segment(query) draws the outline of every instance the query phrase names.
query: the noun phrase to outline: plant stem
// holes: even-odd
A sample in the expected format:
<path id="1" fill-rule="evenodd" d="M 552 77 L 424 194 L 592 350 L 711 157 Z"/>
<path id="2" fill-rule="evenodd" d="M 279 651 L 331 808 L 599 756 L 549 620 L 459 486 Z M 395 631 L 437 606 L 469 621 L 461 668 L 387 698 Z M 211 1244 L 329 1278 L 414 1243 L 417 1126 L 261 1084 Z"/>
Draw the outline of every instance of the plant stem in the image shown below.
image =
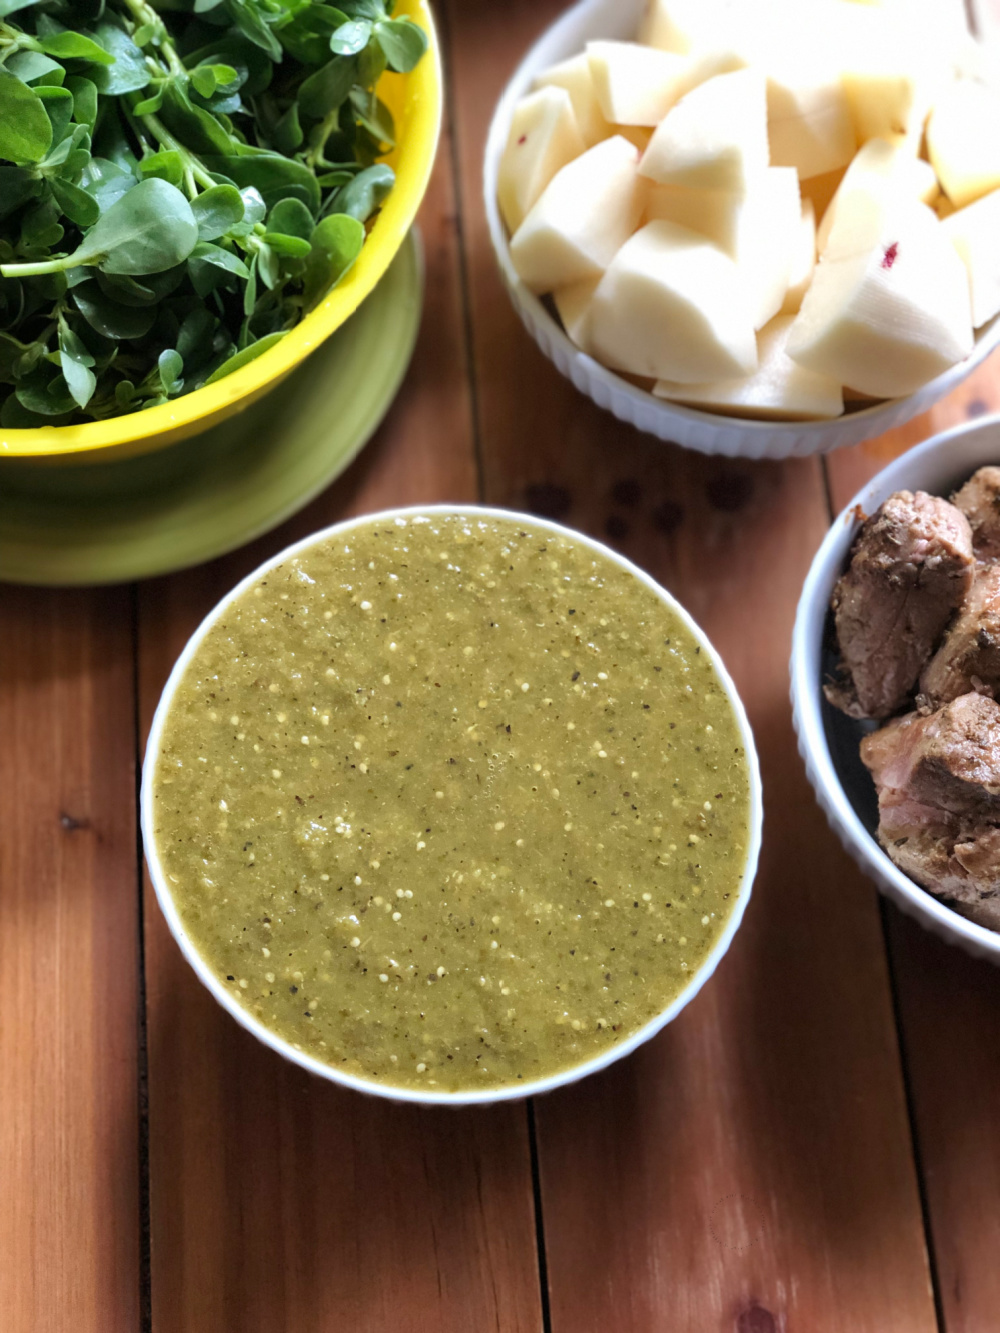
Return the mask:
<path id="1" fill-rule="evenodd" d="M 180 59 L 172 42 L 167 35 L 161 16 L 142 0 L 121 0 L 139 26 L 151 26 L 156 32 L 159 39 L 159 49 L 165 57 L 170 70 L 176 76 L 187 78 L 187 70 Z"/>
<path id="2" fill-rule="evenodd" d="M 81 265 L 71 255 L 33 263 L 20 263 L 0 265 L 0 276 L 7 277 L 25 277 L 48 274 L 64 271 Z"/>
<path id="3" fill-rule="evenodd" d="M 341 108 L 339 106 L 328 113 L 317 129 L 313 133 L 313 143 L 307 155 L 306 162 L 314 172 L 325 150 L 326 144 L 330 136 L 339 125 L 340 113 Z"/>
<path id="4" fill-rule="evenodd" d="M 185 174 L 206 189 L 213 188 L 216 183 L 194 154 L 171 135 L 156 115 L 150 113 L 137 117 L 165 150 L 178 152 L 184 162 Z"/>

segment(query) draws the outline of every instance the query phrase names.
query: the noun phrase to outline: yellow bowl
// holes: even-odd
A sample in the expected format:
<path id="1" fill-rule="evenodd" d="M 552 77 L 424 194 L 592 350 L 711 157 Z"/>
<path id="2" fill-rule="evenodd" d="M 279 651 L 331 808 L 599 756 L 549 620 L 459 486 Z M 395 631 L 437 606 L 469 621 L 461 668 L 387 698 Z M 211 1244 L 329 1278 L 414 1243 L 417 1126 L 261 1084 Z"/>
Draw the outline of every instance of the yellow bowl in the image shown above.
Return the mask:
<path id="1" fill-rule="evenodd" d="M 399 0 L 395 12 L 418 21 L 431 39 L 429 50 L 413 72 L 405 76 L 387 73 L 379 84 L 379 93 L 392 112 L 396 122 L 398 146 L 386 160 L 397 172 L 396 182 L 374 224 L 357 263 L 345 279 L 278 344 L 246 366 L 223 379 L 163 405 L 113 419 L 79 425 L 0 430 L 0 456 L 71 462 L 99 461 L 157 450 L 196 434 L 241 411 L 270 390 L 352 315 L 383 275 L 406 237 L 426 190 L 439 137 L 442 107 L 442 75 L 439 46 L 428 0 Z"/>

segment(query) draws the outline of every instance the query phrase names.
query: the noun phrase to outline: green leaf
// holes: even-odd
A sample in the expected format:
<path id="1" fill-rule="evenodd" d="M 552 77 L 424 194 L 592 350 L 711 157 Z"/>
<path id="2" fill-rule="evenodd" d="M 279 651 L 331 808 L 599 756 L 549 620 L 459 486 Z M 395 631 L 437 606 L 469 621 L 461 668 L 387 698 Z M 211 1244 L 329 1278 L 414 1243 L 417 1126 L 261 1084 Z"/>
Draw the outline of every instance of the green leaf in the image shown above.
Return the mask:
<path id="1" fill-rule="evenodd" d="M 92 34 L 95 42 L 114 58 L 114 63 L 106 66 L 97 66 L 90 72 L 100 94 L 117 98 L 125 93 L 143 90 L 150 81 L 151 76 L 142 51 L 121 28 L 110 22 L 106 21 L 99 24 Z"/>
<path id="2" fill-rule="evenodd" d="M 247 281 L 250 276 L 250 270 L 240 257 L 222 247 L 206 242 L 199 242 L 192 251 L 189 260 L 189 267 L 193 267 L 195 261 L 213 266 Z"/>
<path id="3" fill-rule="evenodd" d="M 157 365 L 161 383 L 165 394 L 169 396 L 179 393 L 183 385 L 183 376 L 184 362 L 179 353 L 174 349 L 166 349 L 159 354 Z"/>
<path id="4" fill-rule="evenodd" d="M 140 175 L 144 178 L 156 178 L 164 180 L 179 189 L 183 184 L 185 163 L 180 153 L 174 150 L 163 150 L 143 158 L 138 164 Z"/>
<path id="5" fill-rule="evenodd" d="M 255 360 L 273 347 L 285 336 L 284 332 L 271 334 L 250 345 L 227 360 L 204 383 L 211 384 L 222 379 Z"/>
<path id="6" fill-rule="evenodd" d="M 74 99 L 69 89 L 62 86 L 44 86 L 39 86 L 36 90 L 50 120 L 52 128 L 52 147 L 44 160 L 45 166 L 57 165 L 65 161 L 72 146 L 66 136 L 73 115 Z"/>
<path id="7" fill-rule="evenodd" d="M 299 238 L 308 241 L 313 233 L 315 222 L 311 213 L 298 199 L 282 199 L 273 207 L 267 219 L 268 231 Z"/>
<path id="8" fill-rule="evenodd" d="M 214 351 L 213 340 L 218 321 L 204 306 L 198 305 L 185 316 L 177 337 L 177 350 L 187 367 L 196 367 L 210 359 Z"/>
<path id="9" fill-rule="evenodd" d="M 85 167 L 79 183 L 97 202 L 102 212 L 106 211 L 136 184 L 135 178 L 132 174 L 108 159 L 93 156 Z"/>
<path id="10" fill-rule="evenodd" d="M 319 66 L 328 58 L 331 35 L 347 21 L 347 16 L 342 10 L 329 6 L 314 4 L 299 12 L 291 22 L 279 29 L 278 36 L 285 50 L 301 63 L 307 66 Z"/>
<path id="11" fill-rule="evenodd" d="M 356 65 L 352 58 L 336 56 L 320 69 L 306 79 L 299 90 L 299 103 L 302 113 L 311 118 L 321 120 L 344 103 L 349 95 L 356 75 Z"/>
<path id="12" fill-rule="evenodd" d="M 65 216 L 77 225 L 84 228 L 94 226 L 100 215 L 100 208 L 96 200 L 84 190 L 68 181 L 55 176 L 49 179 L 49 186 L 56 201 Z"/>
<path id="13" fill-rule="evenodd" d="M 282 57 L 281 45 L 253 3 L 248 3 L 248 0 L 225 0 L 226 8 L 239 31 L 253 43 L 267 53 L 273 60 L 280 61 Z"/>
<path id="14" fill-rule="evenodd" d="M 285 158 L 276 153 L 247 147 L 238 155 L 221 157 L 205 156 L 203 160 L 210 171 L 228 177 L 241 189 L 251 186 L 258 190 L 266 206 L 270 208 L 283 198 L 298 198 L 314 216 L 320 204 L 320 191 L 314 175 L 303 163 Z"/>
<path id="15" fill-rule="evenodd" d="M 352 181 L 337 193 L 330 212 L 346 214 L 362 223 L 366 222 L 386 198 L 394 183 L 395 175 L 391 168 L 384 164 L 377 164 L 359 173 Z"/>
<path id="16" fill-rule="evenodd" d="M 0 19 L 18 11 L 32 6 L 40 2 L 40 0 L 0 0 Z"/>
<path id="17" fill-rule="evenodd" d="M 362 223 L 346 214 L 338 214 L 323 219 L 313 231 L 311 239 L 311 253 L 307 262 L 304 286 L 304 295 L 307 306 L 311 306 L 329 292 L 353 266 L 364 245 L 365 233 Z"/>
<path id="18" fill-rule="evenodd" d="M 97 384 L 97 380 L 92 368 L 95 362 L 82 341 L 70 327 L 64 316 L 59 316 L 59 329 L 60 367 L 69 391 L 79 408 L 85 408 L 93 396 Z"/>
<path id="19" fill-rule="evenodd" d="M 21 248 L 28 251 L 43 250 L 57 245 L 63 238 L 64 230 L 59 221 L 59 209 L 50 195 L 45 197 L 33 208 L 27 211 L 22 218 L 20 242 Z"/>
<path id="20" fill-rule="evenodd" d="M 198 241 L 198 227 L 189 203 L 177 188 L 162 180 L 154 178 L 138 183 L 109 209 L 90 230 L 71 259 L 77 264 L 93 264 L 112 274 L 140 275 L 160 273 L 181 263 L 190 255 Z"/>
<path id="21" fill-rule="evenodd" d="M 207 99 L 212 97 L 217 87 L 217 80 L 212 66 L 199 66 L 190 73 L 190 81 L 196 92 L 201 96 Z"/>
<path id="22" fill-rule="evenodd" d="M 283 257 L 297 259 L 307 258 L 311 251 L 310 242 L 299 237 L 268 231 L 262 239 L 275 253 Z"/>
<path id="23" fill-rule="evenodd" d="M 24 204 L 37 196 L 43 188 L 42 182 L 23 167 L 0 166 L 0 221 L 14 213 Z"/>
<path id="24" fill-rule="evenodd" d="M 183 87 L 175 81 L 163 85 L 163 99 L 161 118 L 168 129 L 190 150 L 198 154 L 228 154 L 234 151 L 233 137 L 210 112 L 191 103 Z"/>
<path id="25" fill-rule="evenodd" d="M 92 279 L 72 289 L 72 298 L 77 308 L 91 327 L 102 336 L 116 341 L 142 339 L 150 332 L 157 318 L 157 309 L 153 306 L 142 307 L 121 305 L 114 301 L 102 291 L 97 282 Z"/>
<path id="26" fill-rule="evenodd" d="M 91 80 L 81 76 L 71 76 L 67 81 L 66 85 L 73 95 L 73 119 L 79 124 L 84 125 L 93 132 L 98 112 L 98 97 L 96 85 Z"/>
<path id="27" fill-rule="evenodd" d="M 42 51 L 46 54 L 63 60 L 70 59 L 79 59 L 105 66 L 112 65 L 116 62 L 116 56 L 94 41 L 83 34 L 69 30 L 65 30 L 54 34 L 36 39 Z"/>
<path id="28" fill-rule="evenodd" d="M 275 148 L 284 155 L 290 156 L 300 148 L 304 141 L 304 135 L 299 116 L 298 102 L 293 102 L 277 122 L 272 137 Z"/>
<path id="29" fill-rule="evenodd" d="M 335 55 L 344 56 L 353 56 L 359 54 L 367 45 L 371 39 L 373 30 L 372 23 L 367 20 L 347 22 L 333 33 L 330 40 L 330 49 Z"/>
<path id="30" fill-rule="evenodd" d="M 53 367 L 43 367 L 20 381 L 15 391 L 18 402 L 29 411 L 48 418 L 65 416 L 72 412 L 76 405 L 62 374 L 55 372 Z"/>
<path id="31" fill-rule="evenodd" d="M 0 157 L 19 165 L 39 162 L 44 157 L 52 143 L 52 127 L 43 102 L 32 88 L 0 66 Z"/>
<path id="32" fill-rule="evenodd" d="M 60 64 L 42 53 L 31 50 L 19 50 L 9 57 L 5 63 L 5 68 L 24 82 L 30 84 L 57 71 L 64 76 L 65 72 Z"/>
<path id="33" fill-rule="evenodd" d="M 428 48 L 428 38 L 423 29 L 410 19 L 406 17 L 379 23 L 375 29 L 375 36 L 386 58 L 389 68 L 397 72 L 406 73 L 412 70 L 419 62 Z"/>
<path id="34" fill-rule="evenodd" d="M 245 211 L 244 202 L 238 190 L 233 186 L 220 185 L 207 190 L 192 201 L 192 208 L 198 227 L 200 241 L 213 241 L 225 235 L 243 220 Z"/>
<path id="35" fill-rule="evenodd" d="M 153 95 L 140 101 L 133 109 L 136 116 L 140 116 L 156 114 L 162 107 L 164 96 L 163 86 L 161 85 Z"/>
<path id="36" fill-rule="evenodd" d="M 19 368 L 19 364 L 26 353 L 30 350 L 28 346 L 6 332 L 0 331 L 0 383 L 11 383 Z"/>

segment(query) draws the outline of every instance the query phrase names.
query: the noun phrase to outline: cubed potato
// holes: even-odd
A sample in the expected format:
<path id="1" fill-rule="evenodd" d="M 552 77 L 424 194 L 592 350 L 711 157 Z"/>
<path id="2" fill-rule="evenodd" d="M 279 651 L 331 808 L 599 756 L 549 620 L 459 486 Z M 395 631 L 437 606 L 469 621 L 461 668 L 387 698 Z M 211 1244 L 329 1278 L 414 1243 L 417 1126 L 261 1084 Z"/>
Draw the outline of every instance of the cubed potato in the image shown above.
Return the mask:
<path id="1" fill-rule="evenodd" d="M 501 211 L 510 231 L 515 231 L 559 170 L 584 152 L 585 148 L 573 110 L 570 95 L 564 89 L 552 87 L 542 89 L 525 97 L 514 109 L 509 137 L 498 171 L 498 194 Z"/>
<path id="2" fill-rule="evenodd" d="M 844 410 L 843 395 L 839 381 L 806 369 L 787 356 L 786 346 L 793 319 L 791 315 L 781 315 L 772 320 L 758 335 L 759 366 L 756 372 L 744 377 L 701 384 L 686 385 L 660 380 L 653 389 L 657 396 L 689 406 L 756 419 L 775 420 L 811 420 L 830 419 L 840 416 Z"/>
<path id="3" fill-rule="evenodd" d="M 961 82 L 955 84 L 936 104 L 928 120 L 926 131 L 928 156 L 944 191 L 958 209 L 1000 188 L 1000 96 L 984 85 L 971 82 Z"/>
<path id="4" fill-rule="evenodd" d="M 618 135 L 588 150 L 557 173 L 512 238 L 509 249 L 512 262 L 521 279 L 536 293 L 550 292 L 590 278 L 599 277 L 639 223 L 644 208 L 647 183 L 638 175 L 639 151 Z"/>
<path id="5" fill-rule="evenodd" d="M 587 148 L 592 147 L 614 133 L 612 126 L 606 121 L 601 111 L 591 73 L 589 60 L 585 52 L 549 68 L 536 78 L 536 88 L 553 86 L 562 88 L 569 94 L 579 129 Z"/>
<path id="6" fill-rule="evenodd" d="M 857 189 L 846 196 L 787 343 L 788 354 L 802 365 L 877 398 L 910 394 L 970 354 L 973 343 L 969 286 L 965 268 L 934 213 L 920 202 L 904 203 L 883 193 Z"/>
<path id="7" fill-rule="evenodd" d="M 941 225 L 945 234 L 954 246 L 965 266 L 969 277 L 973 326 L 978 329 L 1000 311 L 1000 189 L 947 216 Z"/>
<path id="8" fill-rule="evenodd" d="M 686 94 L 667 114 L 653 134 L 639 171 L 657 183 L 721 190 L 744 194 L 751 179 L 756 178 L 769 165 L 766 88 L 764 77 L 758 72 L 746 69 L 715 76 Z"/>
<path id="9" fill-rule="evenodd" d="M 667 222 L 651 222 L 641 229 L 616 255 L 595 292 L 589 316 L 589 336 L 594 355 L 610 367 L 641 376 L 695 383 L 753 373 L 758 362 L 750 309 L 736 265 L 713 244 L 695 233 Z"/>

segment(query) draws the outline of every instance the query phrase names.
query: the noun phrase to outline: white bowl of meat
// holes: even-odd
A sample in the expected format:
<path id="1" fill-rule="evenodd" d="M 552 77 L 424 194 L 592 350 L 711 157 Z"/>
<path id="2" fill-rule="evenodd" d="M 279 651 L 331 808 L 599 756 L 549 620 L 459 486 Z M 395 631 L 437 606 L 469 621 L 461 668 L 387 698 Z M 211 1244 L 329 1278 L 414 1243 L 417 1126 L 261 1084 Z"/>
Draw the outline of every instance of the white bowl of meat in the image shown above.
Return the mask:
<path id="1" fill-rule="evenodd" d="M 1000 965 L 1000 632 L 1000 417 L 992 417 L 943 433 L 904 455 L 872 479 L 836 520 L 814 560 L 800 599 L 793 639 L 791 675 L 794 721 L 807 773 L 828 820 L 853 858 L 900 907 L 943 938 Z"/>
<path id="2" fill-rule="evenodd" d="M 705 452 L 755 458 L 811 455 L 873 437 L 915 416 L 954 389 L 1000 342 L 1000 175 L 984 164 L 1000 160 L 1000 98 L 987 86 L 984 50 L 933 0 L 885 0 L 878 7 L 834 0 L 822 5 L 774 0 L 582 0 L 549 29 L 529 52 L 500 99 L 489 134 L 483 175 L 489 231 L 505 285 L 524 325 L 561 372 L 600 406 L 652 435 Z"/>

